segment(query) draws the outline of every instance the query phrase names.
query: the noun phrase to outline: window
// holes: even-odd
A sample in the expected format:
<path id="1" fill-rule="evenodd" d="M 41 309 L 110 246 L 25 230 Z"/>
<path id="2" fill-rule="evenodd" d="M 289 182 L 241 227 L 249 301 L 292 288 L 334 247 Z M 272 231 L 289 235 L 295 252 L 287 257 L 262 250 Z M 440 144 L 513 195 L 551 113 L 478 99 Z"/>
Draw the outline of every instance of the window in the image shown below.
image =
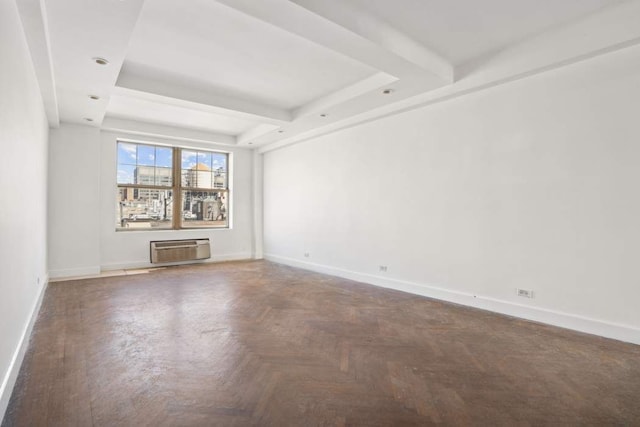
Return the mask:
<path id="1" fill-rule="evenodd" d="M 117 141 L 117 169 L 116 230 L 143 230 L 201 228 L 228 228 L 229 200 L 228 171 L 229 157 L 227 153 Z"/>

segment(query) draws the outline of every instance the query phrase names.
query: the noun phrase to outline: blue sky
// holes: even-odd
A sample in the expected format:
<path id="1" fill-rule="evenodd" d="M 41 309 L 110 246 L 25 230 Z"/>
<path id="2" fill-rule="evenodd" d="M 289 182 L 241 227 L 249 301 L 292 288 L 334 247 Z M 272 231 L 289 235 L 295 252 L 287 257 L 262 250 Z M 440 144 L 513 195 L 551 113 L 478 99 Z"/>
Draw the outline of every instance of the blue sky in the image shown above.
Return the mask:
<path id="1" fill-rule="evenodd" d="M 182 169 L 188 169 L 196 165 L 196 163 L 202 163 L 211 169 L 217 169 L 221 167 L 226 170 L 226 155 L 222 154 L 206 152 L 188 151 L 190 150 L 182 150 Z"/>

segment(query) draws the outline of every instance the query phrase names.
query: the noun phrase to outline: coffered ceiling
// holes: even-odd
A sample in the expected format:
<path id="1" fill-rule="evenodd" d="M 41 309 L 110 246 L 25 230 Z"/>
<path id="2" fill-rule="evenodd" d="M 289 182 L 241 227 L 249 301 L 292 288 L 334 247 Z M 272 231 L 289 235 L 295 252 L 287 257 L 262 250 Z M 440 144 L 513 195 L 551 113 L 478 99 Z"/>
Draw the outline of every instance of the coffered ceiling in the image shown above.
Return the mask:
<path id="1" fill-rule="evenodd" d="M 640 43 L 640 0 L 302 0 L 17 0 L 51 126 L 58 126 L 61 121 L 153 136 L 259 148 L 264 151 L 397 111 L 443 100 Z M 96 64 L 96 58 L 106 59 L 107 65 Z"/>

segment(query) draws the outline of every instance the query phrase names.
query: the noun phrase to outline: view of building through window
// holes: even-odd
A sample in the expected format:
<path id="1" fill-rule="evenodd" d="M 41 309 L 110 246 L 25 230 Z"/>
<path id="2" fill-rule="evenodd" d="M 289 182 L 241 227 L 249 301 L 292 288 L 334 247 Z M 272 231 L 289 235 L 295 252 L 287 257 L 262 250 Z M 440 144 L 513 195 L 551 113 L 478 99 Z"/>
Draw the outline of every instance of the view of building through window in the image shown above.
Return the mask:
<path id="1" fill-rule="evenodd" d="M 229 201 L 228 174 L 228 153 L 195 150 L 119 141 L 117 145 L 117 169 L 116 230 L 129 230 L 228 227 Z"/>

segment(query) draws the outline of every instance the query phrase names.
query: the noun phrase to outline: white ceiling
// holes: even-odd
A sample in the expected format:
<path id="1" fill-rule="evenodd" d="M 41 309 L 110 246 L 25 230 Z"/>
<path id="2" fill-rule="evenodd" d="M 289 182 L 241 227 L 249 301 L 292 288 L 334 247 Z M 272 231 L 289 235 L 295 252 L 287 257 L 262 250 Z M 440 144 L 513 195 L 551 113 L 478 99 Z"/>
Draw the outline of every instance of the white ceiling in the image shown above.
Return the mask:
<path id="1" fill-rule="evenodd" d="M 139 134 L 164 135 L 214 143 L 258 147 L 263 151 L 413 106 L 445 100 L 517 78 L 640 43 L 640 0 L 260 0 L 18 0 L 51 126 L 57 126 L 60 120 Z M 107 67 L 95 64 L 94 56 L 109 59 Z"/>
<path id="2" fill-rule="evenodd" d="M 251 129 L 260 123 L 251 121 L 207 111 L 202 111 L 195 109 L 172 105 L 164 102 L 137 98 L 131 96 L 111 95 L 107 109 L 107 115 L 111 117 L 136 120 L 146 122 L 200 130 L 237 136 Z"/>
<path id="3" fill-rule="evenodd" d="M 346 56 L 323 47 L 219 3 L 209 0 L 188 0 L 188 7 L 176 7 L 176 0 L 152 0 L 146 1 L 131 39 L 125 61 L 125 71 L 131 66 L 146 66 L 146 73 L 171 74 L 176 81 L 196 84 L 203 90 L 223 93 L 281 108 L 288 109 L 299 107 L 325 94 L 341 89 L 373 75 L 377 71 Z"/>
<path id="4" fill-rule="evenodd" d="M 615 0 L 487 0 L 478 1 L 458 0 L 403 0 L 403 7 L 397 7 L 396 1 L 380 0 L 342 0 L 350 2 L 403 30 L 409 36 L 440 53 L 454 64 L 459 65 L 476 58 L 501 49 L 532 35 L 537 34 L 551 27 L 565 23 L 619 2 Z"/>

